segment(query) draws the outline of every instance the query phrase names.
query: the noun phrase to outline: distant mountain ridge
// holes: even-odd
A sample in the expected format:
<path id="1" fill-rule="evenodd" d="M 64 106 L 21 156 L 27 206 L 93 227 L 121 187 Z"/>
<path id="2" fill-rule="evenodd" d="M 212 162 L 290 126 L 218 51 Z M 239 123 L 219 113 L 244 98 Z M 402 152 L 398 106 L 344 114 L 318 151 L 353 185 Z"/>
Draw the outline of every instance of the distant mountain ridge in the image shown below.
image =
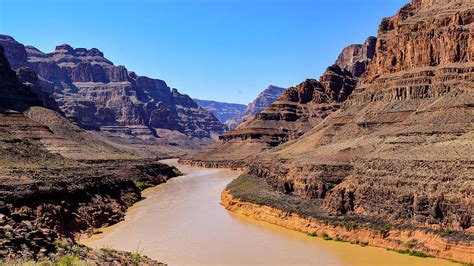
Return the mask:
<path id="1" fill-rule="evenodd" d="M 233 129 L 238 126 L 241 122 L 247 118 L 255 115 L 261 112 L 279 98 L 286 90 L 286 88 L 278 87 L 273 85 L 269 85 L 266 89 L 261 92 L 255 99 L 255 100 L 248 104 L 246 109 L 241 113 L 237 116 L 225 122 L 225 123 L 229 129 Z"/>
<path id="2" fill-rule="evenodd" d="M 220 102 L 211 100 L 207 100 L 193 99 L 198 105 L 211 112 L 218 118 L 221 123 L 225 123 L 228 120 L 234 118 L 244 112 L 247 106 L 243 104 L 232 103 Z"/>
<path id="3" fill-rule="evenodd" d="M 254 116 L 263 110 L 271 104 L 281 96 L 285 92 L 286 88 L 278 87 L 273 85 L 269 85 L 266 89 L 261 92 L 252 102 L 247 105 L 204 100 L 194 99 L 200 106 L 209 111 L 213 113 L 220 121 L 226 125 L 229 130 L 233 129 L 238 126 L 238 124 L 248 117 Z"/>
<path id="4" fill-rule="evenodd" d="M 103 53 L 97 49 L 74 48 L 67 44 L 59 45 L 52 53 L 45 53 L 32 46 L 25 46 L 9 36 L 0 35 L 0 43 L 5 49 L 5 54 L 23 82 L 38 87 L 53 98 L 66 117 L 74 121 L 83 128 L 97 130 L 111 136 L 133 136 L 142 139 L 151 139 L 159 137 L 159 131 L 165 130 L 178 132 L 190 138 L 210 138 L 223 133 L 224 127 L 212 113 L 200 107 L 187 95 L 179 93 L 176 89 L 170 89 L 165 81 L 138 75 L 127 70 L 125 66 L 115 65 L 109 60 L 105 58 Z"/>

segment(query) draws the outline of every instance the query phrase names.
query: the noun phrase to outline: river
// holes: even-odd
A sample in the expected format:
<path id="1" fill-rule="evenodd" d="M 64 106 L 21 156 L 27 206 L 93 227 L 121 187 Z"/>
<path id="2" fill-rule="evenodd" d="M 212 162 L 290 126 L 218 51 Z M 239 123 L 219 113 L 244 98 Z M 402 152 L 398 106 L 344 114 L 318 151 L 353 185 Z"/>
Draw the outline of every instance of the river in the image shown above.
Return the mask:
<path id="1" fill-rule="evenodd" d="M 124 221 L 100 230 L 103 232 L 81 242 L 91 247 L 98 248 L 104 247 L 130 251 L 140 250 L 144 254 L 152 258 L 172 265 L 193 264 L 232 264 L 247 265 L 251 264 L 282 265 L 294 264 L 307 265 L 453 265 L 448 261 L 430 258 L 419 258 L 388 251 L 381 248 L 367 247 L 332 241 L 327 241 L 249 218 L 229 212 L 220 205 L 220 194 L 229 182 L 237 176 L 240 172 L 222 169 L 210 169 L 180 165 L 176 160 L 166 160 L 165 163 L 176 166 L 187 175 L 178 177 L 156 187 L 145 190 L 143 194 L 144 199 L 131 207 L 127 213 Z"/>

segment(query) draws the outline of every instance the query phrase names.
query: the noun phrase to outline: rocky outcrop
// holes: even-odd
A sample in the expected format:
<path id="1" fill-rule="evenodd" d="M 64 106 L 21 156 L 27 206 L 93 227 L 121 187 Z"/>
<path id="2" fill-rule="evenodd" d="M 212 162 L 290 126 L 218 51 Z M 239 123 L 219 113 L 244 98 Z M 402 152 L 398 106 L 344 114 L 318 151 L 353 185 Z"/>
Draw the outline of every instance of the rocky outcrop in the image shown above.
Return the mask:
<path id="1" fill-rule="evenodd" d="M 351 72 L 354 77 L 361 77 L 366 71 L 368 65 L 371 61 L 375 54 L 375 50 L 377 38 L 370 36 L 372 37 L 367 38 L 364 44 L 357 44 L 351 45 L 343 49 L 337 60 L 335 64 L 339 66 L 341 69 L 345 69 Z"/>
<path id="2" fill-rule="evenodd" d="M 238 160 L 251 161 L 254 156 L 260 152 L 288 141 L 297 139 L 312 128 L 317 125 L 332 113 L 340 109 L 341 105 L 352 93 L 364 73 L 362 72 L 373 58 L 375 49 L 374 43 L 377 38 L 369 37 L 364 44 L 349 46 L 343 50 L 335 64 L 327 68 L 319 80 L 308 79 L 296 86 L 288 88 L 278 99 L 254 116 L 250 116 L 235 128 L 219 137 L 221 141 L 213 144 L 187 158 L 192 160 L 203 161 L 221 162 L 227 160 L 232 161 L 238 158 Z M 241 152 L 250 146 L 254 150 L 251 152 Z M 270 101 L 255 101 L 268 103 Z"/>
<path id="3" fill-rule="evenodd" d="M 413 68 L 472 62 L 473 58 L 472 29 L 472 8 L 466 7 L 470 2 L 466 0 L 456 1 L 442 0 L 415 0 L 403 7 L 395 16 L 383 19 L 379 27 L 376 49 L 376 55 L 368 73 L 367 82 L 385 74 L 411 70 Z"/>
<path id="4" fill-rule="evenodd" d="M 274 102 L 284 93 L 286 89 L 272 85 L 270 85 L 258 95 L 256 99 L 247 105 L 246 109 L 225 123 L 230 130 L 234 129 L 244 120 L 248 118 L 252 117 L 256 115 L 262 111 Z"/>
<path id="5" fill-rule="evenodd" d="M 285 88 L 278 87 L 273 85 L 269 85 L 268 87 L 259 94 L 255 100 L 248 104 L 247 108 L 246 109 L 243 113 L 243 117 L 245 118 L 246 117 L 255 115 L 259 113 L 269 106 L 271 104 L 277 100 L 286 90 Z"/>
<path id="6" fill-rule="evenodd" d="M 221 139 L 225 141 L 236 139 L 247 139 L 247 133 L 239 134 L 240 130 L 245 132 L 249 131 L 253 131 L 262 133 L 263 128 L 269 135 L 263 133 L 259 140 L 266 139 L 265 141 L 272 146 L 297 138 L 317 124 L 328 115 L 339 108 L 341 102 L 345 101 L 352 92 L 356 86 L 359 78 L 363 73 L 362 69 L 365 70 L 365 66 L 370 62 L 374 54 L 375 45 L 373 45 L 375 38 L 371 37 L 363 45 L 353 45 L 345 48 L 334 65 L 328 67 L 319 80 L 312 79 L 308 79 L 297 86 L 288 88 L 279 98 L 265 109 L 257 114 L 254 118 L 239 125 L 235 131 L 224 134 Z M 282 135 L 282 137 L 275 138 L 276 135 Z"/>
<path id="7" fill-rule="evenodd" d="M 158 137 L 157 130 L 164 129 L 179 132 L 191 138 L 210 138 L 223 132 L 224 126 L 209 112 L 202 108 L 198 107 L 190 97 L 175 90 L 171 90 L 164 81 L 140 76 L 128 71 L 124 66 L 116 66 L 110 60 L 106 59 L 101 51 L 95 48 L 90 49 L 74 48 L 66 44 L 60 45 L 51 53 L 44 53 L 31 46 L 24 46 L 8 36 L 1 35 L 0 43 L 6 47 L 8 58 L 15 63 L 15 67 L 24 81 L 33 84 L 33 88 L 40 86 L 42 92 L 50 95 L 56 101 L 60 111 L 68 118 L 86 129 L 98 130 L 112 136 L 125 134 L 129 134 L 142 139 L 152 139 Z M 53 103 L 48 100 L 43 101 L 49 107 L 54 109 Z M 27 70 L 27 66 L 39 75 L 35 78 L 33 72 Z"/>
<path id="8" fill-rule="evenodd" d="M 15 73 L 11 68 L 8 60 L 7 59 L 4 55 L 4 49 L 1 45 L 0 47 L 0 81 L 3 82 L 13 81 L 13 82 L 17 81 L 17 78 Z"/>
<path id="9" fill-rule="evenodd" d="M 0 43 L 4 50 L 4 53 L 9 62 L 13 69 L 15 69 L 19 67 L 24 65 L 27 61 L 27 54 L 24 45 L 15 41 L 12 37 L 5 35 L 0 34 L 0 40 L 2 40 Z"/>

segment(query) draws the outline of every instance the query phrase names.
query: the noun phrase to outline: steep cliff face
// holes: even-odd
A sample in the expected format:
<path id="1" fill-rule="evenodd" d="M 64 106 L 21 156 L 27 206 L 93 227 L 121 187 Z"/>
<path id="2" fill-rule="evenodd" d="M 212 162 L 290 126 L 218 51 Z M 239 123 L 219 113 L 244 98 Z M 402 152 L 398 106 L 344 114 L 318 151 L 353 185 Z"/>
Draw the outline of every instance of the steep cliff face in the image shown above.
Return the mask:
<path id="1" fill-rule="evenodd" d="M 274 102 L 270 106 L 259 113 L 253 118 L 241 124 L 236 131 L 227 133 L 221 138 L 227 141 L 235 139 L 239 141 L 242 139 L 248 139 L 248 132 L 262 133 L 262 137 L 258 137 L 259 141 L 263 140 L 271 145 L 277 145 L 280 143 L 297 138 L 316 125 L 329 114 L 340 107 L 340 103 L 346 100 L 357 84 L 359 77 L 363 75 L 367 65 L 371 60 L 374 55 L 375 45 L 375 38 L 370 36 L 364 44 L 358 45 L 352 45 L 344 49 L 338 58 L 335 64 L 327 68 L 319 80 L 309 79 L 294 87 L 289 88 Z M 263 132 L 271 132 L 269 135 Z"/>
<path id="2" fill-rule="evenodd" d="M 0 73 L 1 73 L 0 77 L 0 81 L 4 82 L 7 81 L 17 81 L 17 78 L 15 72 L 12 70 L 8 61 L 4 55 L 4 50 L 2 46 L 0 46 L 0 55 L 1 53 L 2 57 L 0 57 Z"/>
<path id="3" fill-rule="evenodd" d="M 335 64 L 342 68 L 347 70 L 351 72 L 355 77 L 359 77 L 363 75 L 366 71 L 368 65 L 373 57 L 374 57 L 377 38 L 370 36 L 372 37 L 367 38 L 364 44 L 357 44 L 351 45 L 343 49 L 337 60 Z"/>
<path id="4" fill-rule="evenodd" d="M 224 127 L 211 113 L 199 107 L 187 95 L 181 94 L 176 90 L 171 90 L 164 81 L 140 76 L 128 71 L 124 66 L 117 66 L 107 59 L 100 50 L 96 49 L 73 48 L 66 44 L 60 45 L 51 53 L 44 53 L 31 46 L 24 46 L 8 36 L 1 35 L 0 43 L 6 47 L 8 57 L 18 68 L 23 67 L 22 76 L 30 76 L 30 80 L 34 79 L 32 72 L 26 75 L 24 67 L 29 67 L 37 73 L 39 84 L 43 92 L 52 96 L 66 117 L 76 122 L 83 128 L 98 130 L 113 135 L 129 134 L 144 139 L 158 137 L 157 130 L 164 129 L 181 132 L 189 137 L 208 138 L 215 134 L 221 134 Z"/>
<path id="5" fill-rule="evenodd" d="M 309 199 L 320 200 L 322 208 L 329 213 L 342 216 L 359 215 L 384 219 L 387 223 L 446 229 L 472 233 L 472 214 L 473 206 L 470 168 L 474 165 L 474 157 L 469 150 L 473 139 L 474 68 L 472 40 L 474 3 L 468 1 L 414 1 L 401 9 L 396 16 L 382 20 L 374 59 L 361 83 L 342 105 L 339 111 L 333 113 L 299 139 L 282 145 L 254 160 L 250 168 L 253 173 L 264 177 L 276 190 Z"/>
<path id="6" fill-rule="evenodd" d="M 462 0 L 455 2 L 447 0 L 419 0 L 413 1 L 402 8 L 395 16 L 384 19 L 379 27 L 376 49 L 376 55 L 368 73 L 368 82 L 384 74 L 405 71 L 419 67 L 437 66 L 441 64 L 446 65 L 452 63 L 472 62 L 474 45 L 472 41 L 472 28 L 471 24 L 473 15 L 472 9 L 466 7 L 468 0 Z"/>
<path id="7" fill-rule="evenodd" d="M 272 85 L 269 85 L 266 89 L 261 92 L 255 99 L 255 100 L 248 104 L 246 108 L 240 113 L 236 116 L 225 123 L 230 130 L 235 129 L 242 121 L 251 117 L 261 112 L 262 111 L 274 102 L 283 94 L 286 89 Z"/>
<path id="8" fill-rule="evenodd" d="M 242 163 L 247 160 L 251 160 L 256 154 L 264 150 L 298 138 L 325 119 L 328 115 L 338 110 L 354 89 L 363 73 L 361 71 L 366 69 L 366 65 L 371 61 L 374 55 L 376 38 L 370 36 L 364 44 L 347 46 L 339 56 L 336 63 L 328 68 L 318 80 L 308 79 L 296 86 L 288 88 L 278 99 L 254 116 L 249 117 L 238 125 L 235 130 L 228 131 L 220 137 L 220 141 L 213 144 L 199 152 L 186 158 L 196 161 L 219 163 L 227 165 L 229 161 L 238 160 Z M 267 103 L 270 101 L 262 101 Z"/>
<path id="9" fill-rule="evenodd" d="M 122 219 L 127 208 L 140 198 L 140 192 L 133 181 L 145 182 L 150 185 L 164 182 L 178 173 L 172 167 L 142 159 L 111 146 L 94 135 L 83 130 L 56 112 L 42 107 L 42 100 L 32 91 L 32 87 L 21 83 L 10 66 L 0 44 L 0 247 L 0 261 L 8 263 L 11 258 L 14 264 L 21 260 L 57 260 L 58 256 L 73 254 L 83 259 L 101 264 L 108 262 L 105 258 L 95 255 L 93 251 L 77 244 L 74 239 L 75 234 L 115 223 Z M 130 262 L 131 254 L 110 252 L 108 257 L 125 264 Z M 30 76 L 31 72 L 20 69 L 20 80 L 34 81 L 35 75 Z M 57 245 L 58 240 L 70 249 Z"/>

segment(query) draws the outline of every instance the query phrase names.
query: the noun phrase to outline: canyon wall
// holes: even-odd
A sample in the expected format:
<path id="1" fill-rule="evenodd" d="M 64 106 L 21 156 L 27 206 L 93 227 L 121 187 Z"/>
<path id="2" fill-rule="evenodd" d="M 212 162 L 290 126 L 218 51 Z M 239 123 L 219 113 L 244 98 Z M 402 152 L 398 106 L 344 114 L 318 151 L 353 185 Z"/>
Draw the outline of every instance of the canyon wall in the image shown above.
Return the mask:
<path id="1" fill-rule="evenodd" d="M 460 242 L 471 243 L 473 234 L 472 218 L 474 207 L 471 169 L 474 164 L 472 149 L 474 126 L 474 38 L 474 3 L 470 1 L 423 1 L 415 0 L 405 6 L 394 16 L 383 20 L 380 25 L 373 52 L 368 53 L 361 49 L 345 50 L 338 58 L 339 63 L 353 53 L 355 62 L 360 54 L 371 54 L 372 58 L 363 68 L 367 70 L 356 78 L 354 73 L 343 74 L 360 68 L 332 66 L 319 81 L 308 80 L 296 87 L 288 89 L 281 99 L 259 114 L 253 121 L 221 137 L 223 141 L 190 158 L 202 165 L 237 160 L 246 166 L 250 174 L 264 179 L 269 186 L 280 193 L 311 201 L 325 214 L 335 218 L 342 217 L 348 218 L 361 217 L 373 218 L 394 228 L 422 228 L 433 230 L 439 235 L 460 234 Z M 276 148 L 252 149 L 249 139 L 260 140 L 263 135 L 270 136 Z M 261 130 L 259 135 L 251 128 L 254 124 Z M 372 39 L 367 42 L 374 46 Z M 247 134 L 242 138 L 245 129 Z"/>
<path id="2" fill-rule="evenodd" d="M 140 182 L 152 185 L 159 184 L 178 174 L 175 168 L 137 157 L 108 144 L 99 138 L 75 125 L 54 110 L 44 108 L 41 97 L 34 92 L 32 87 L 22 83 L 11 68 L 0 44 L 0 214 L 0 261 L 13 264 L 30 260 L 58 260 L 61 256 L 70 255 L 96 263 L 109 263 L 113 262 L 130 263 L 132 255 L 126 252 L 107 251 L 93 251 L 76 243 L 75 236 L 80 233 L 89 233 L 98 227 L 110 225 L 123 219 L 126 209 L 133 203 L 140 199 L 140 191 L 134 182 Z M 153 264 L 157 262 L 143 259 Z"/>
<path id="3" fill-rule="evenodd" d="M 191 138 L 210 138 L 214 135 L 222 134 L 224 127 L 211 113 L 197 105 L 189 96 L 180 93 L 175 89 L 170 89 L 164 81 L 137 75 L 124 67 L 115 65 L 98 49 L 73 48 L 68 44 L 59 45 L 52 53 L 45 53 L 31 46 L 25 46 L 9 36 L 0 35 L 0 44 L 5 47 L 6 55 L 25 83 L 40 86 L 42 92 L 54 98 L 58 108 L 66 117 L 75 122 L 83 128 L 97 130 L 112 135 L 131 135 L 144 139 L 157 138 L 161 129 L 179 132 Z M 56 108 L 53 101 L 45 101 L 49 108 Z M 37 79 L 33 73 L 37 73 Z"/>
<path id="4" fill-rule="evenodd" d="M 308 79 L 296 86 L 288 88 L 278 99 L 255 115 L 248 117 L 233 130 L 227 132 L 221 136 L 219 141 L 194 154 L 183 159 L 189 162 L 193 161 L 202 165 L 214 165 L 218 164 L 229 165 L 233 161 L 240 161 L 239 164 L 243 164 L 247 161 L 251 161 L 255 155 L 269 148 L 277 146 L 285 142 L 298 138 L 325 119 L 330 114 L 338 110 L 354 89 L 374 55 L 376 38 L 370 37 L 362 44 L 350 45 L 341 52 L 335 64 L 327 68 L 319 80 Z"/>

